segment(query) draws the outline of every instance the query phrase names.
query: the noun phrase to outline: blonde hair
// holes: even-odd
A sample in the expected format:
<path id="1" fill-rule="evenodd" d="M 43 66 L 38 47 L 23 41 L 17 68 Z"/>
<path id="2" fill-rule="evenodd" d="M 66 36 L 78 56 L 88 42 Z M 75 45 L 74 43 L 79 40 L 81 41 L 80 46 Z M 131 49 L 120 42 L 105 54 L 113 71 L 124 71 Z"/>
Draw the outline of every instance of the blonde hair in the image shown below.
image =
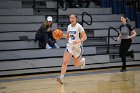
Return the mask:
<path id="1" fill-rule="evenodd" d="M 47 20 L 46 19 L 43 23 L 43 27 L 46 28 L 52 26 L 52 23 L 50 24 L 49 25 Z"/>

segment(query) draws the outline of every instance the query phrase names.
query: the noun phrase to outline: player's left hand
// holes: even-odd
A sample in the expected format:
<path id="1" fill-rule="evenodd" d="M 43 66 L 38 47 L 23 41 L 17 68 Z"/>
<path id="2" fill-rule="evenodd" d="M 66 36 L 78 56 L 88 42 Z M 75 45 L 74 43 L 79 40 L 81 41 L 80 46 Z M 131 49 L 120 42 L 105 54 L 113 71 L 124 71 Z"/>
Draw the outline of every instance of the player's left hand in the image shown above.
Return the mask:
<path id="1" fill-rule="evenodd" d="M 74 43 L 72 44 L 76 44 L 81 43 L 81 40 L 77 40 L 72 42 Z"/>

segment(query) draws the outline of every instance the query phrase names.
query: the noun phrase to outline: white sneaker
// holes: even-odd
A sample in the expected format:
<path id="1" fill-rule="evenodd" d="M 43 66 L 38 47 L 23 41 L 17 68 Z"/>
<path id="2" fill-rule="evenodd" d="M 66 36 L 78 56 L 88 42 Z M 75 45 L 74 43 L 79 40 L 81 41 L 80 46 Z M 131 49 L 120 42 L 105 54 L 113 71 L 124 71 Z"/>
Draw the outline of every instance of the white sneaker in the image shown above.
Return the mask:
<path id="1" fill-rule="evenodd" d="M 57 48 L 61 48 L 56 44 L 58 43 L 55 43 L 55 47 Z"/>
<path id="2" fill-rule="evenodd" d="M 63 78 L 62 80 L 59 76 L 56 80 L 61 84 L 63 84 L 64 83 Z"/>
<path id="3" fill-rule="evenodd" d="M 85 58 L 81 58 L 80 62 L 81 62 L 80 68 L 83 69 L 85 68 Z"/>
<path id="4" fill-rule="evenodd" d="M 46 49 L 51 49 L 53 48 L 48 45 L 50 44 L 46 44 Z"/>

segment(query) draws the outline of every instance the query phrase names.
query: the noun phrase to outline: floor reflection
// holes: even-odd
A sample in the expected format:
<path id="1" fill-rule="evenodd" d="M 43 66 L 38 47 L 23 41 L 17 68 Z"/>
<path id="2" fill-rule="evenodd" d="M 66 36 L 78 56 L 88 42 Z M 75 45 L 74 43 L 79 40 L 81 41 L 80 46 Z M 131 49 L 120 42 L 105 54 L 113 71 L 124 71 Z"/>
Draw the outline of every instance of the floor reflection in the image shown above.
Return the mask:
<path id="1" fill-rule="evenodd" d="M 64 85 L 59 84 L 54 78 L 46 79 L 38 79 L 19 81 L 1 83 L 1 86 L 5 86 L 7 88 L 3 89 L 0 89 L 0 93 L 38 93 L 140 93 L 140 71 L 128 71 L 123 73 L 119 72 L 111 73 L 93 74 L 84 75 L 74 76 L 65 77 L 64 84 Z"/>

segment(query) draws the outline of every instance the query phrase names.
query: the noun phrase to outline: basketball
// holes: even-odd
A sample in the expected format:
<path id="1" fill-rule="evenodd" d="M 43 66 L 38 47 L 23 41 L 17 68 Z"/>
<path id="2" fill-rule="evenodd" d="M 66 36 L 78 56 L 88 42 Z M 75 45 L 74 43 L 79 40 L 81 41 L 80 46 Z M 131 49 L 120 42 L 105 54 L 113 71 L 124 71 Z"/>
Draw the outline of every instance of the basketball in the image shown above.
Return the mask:
<path id="1" fill-rule="evenodd" d="M 53 38 L 57 40 L 61 39 L 63 35 L 62 31 L 59 29 L 57 29 L 53 31 Z"/>

